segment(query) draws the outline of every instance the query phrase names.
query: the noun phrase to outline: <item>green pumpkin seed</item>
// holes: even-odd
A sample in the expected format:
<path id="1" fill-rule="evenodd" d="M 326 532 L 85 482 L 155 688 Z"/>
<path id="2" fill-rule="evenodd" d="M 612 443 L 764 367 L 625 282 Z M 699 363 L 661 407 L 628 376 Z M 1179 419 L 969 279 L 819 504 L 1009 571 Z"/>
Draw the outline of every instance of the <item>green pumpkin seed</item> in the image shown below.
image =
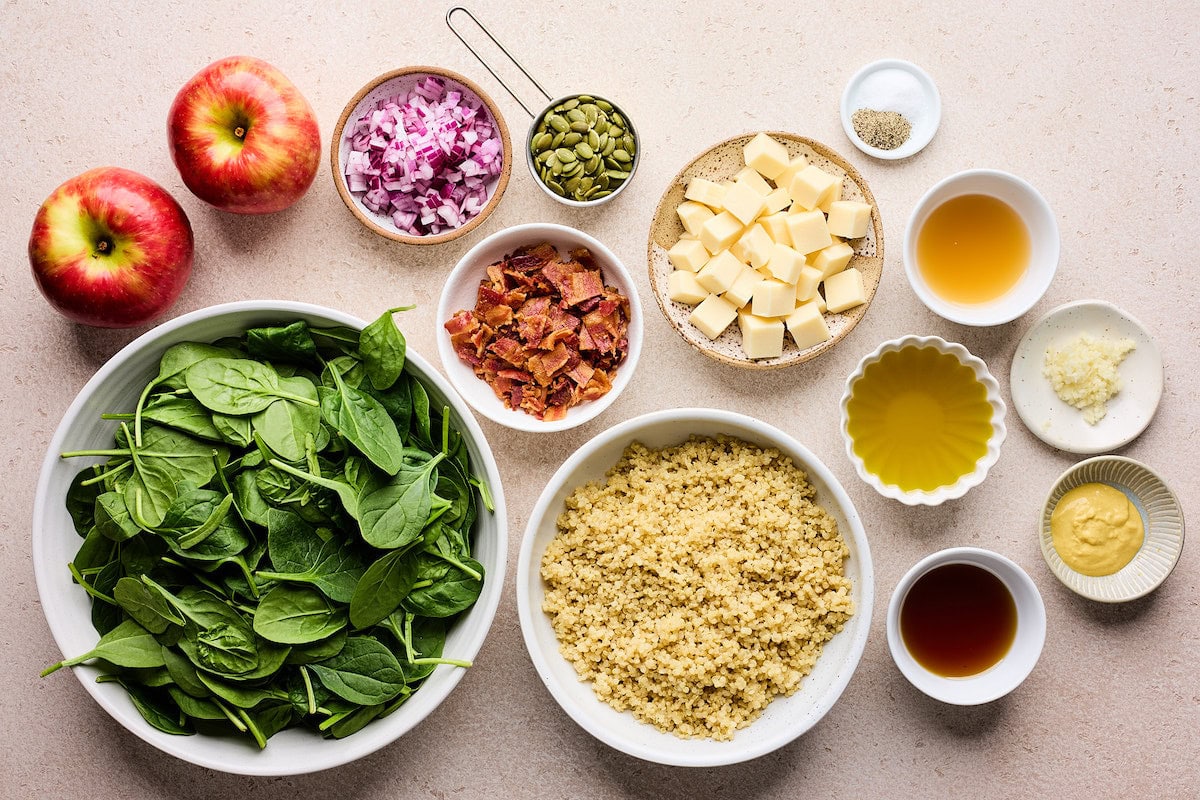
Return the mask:
<path id="1" fill-rule="evenodd" d="M 584 104 L 589 103 L 595 103 L 595 98 L 590 95 L 582 94 L 578 96 L 579 102 Z"/>
<path id="2" fill-rule="evenodd" d="M 573 107 L 566 113 L 566 119 L 570 122 L 586 122 L 586 117 L 584 113 L 577 108 Z"/>
<path id="3" fill-rule="evenodd" d="M 561 184 L 553 180 L 550 180 L 545 183 L 549 188 L 557 194 L 561 196 L 565 196 L 565 192 Z"/>
<path id="4" fill-rule="evenodd" d="M 547 132 L 543 132 L 536 137 L 534 143 L 534 149 L 537 151 L 543 151 L 549 148 L 554 137 L 552 133 Z"/>
<path id="5" fill-rule="evenodd" d="M 572 147 L 583 140 L 583 135 L 577 132 L 572 131 L 572 132 L 565 135 L 562 144 L 566 147 Z"/>
<path id="6" fill-rule="evenodd" d="M 599 108 L 606 112 L 613 112 L 613 107 L 610 103 L 606 101 L 601 99 L 596 99 L 595 103 Z"/>
<path id="7" fill-rule="evenodd" d="M 551 114 L 547 119 L 548 125 L 556 131 L 561 132 L 566 132 L 569 128 L 569 122 L 564 118 L 556 114 Z"/>
<path id="8" fill-rule="evenodd" d="M 603 161 L 599 155 L 594 155 L 588 159 L 585 165 L 585 170 L 588 174 L 595 175 L 600 169 Z"/>
<path id="9" fill-rule="evenodd" d="M 573 98 L 566 101 L 560 106 L 563 110 L 568 111 L 577 108 L 580 104 L 580 100 L 576 98 Z"/>
<path id="10" fill-rule="evenodd" d="M 557 176 L 561 174 L 563 169 L 563 165 L 559 162 L 555 161 L 554 163 L 549 166 L 553 175 Z"/>
<path id="11" fill-rule="evenodd" d="M 594 129 L 588 132 L 587 137 L 587 144 L 594 150 L 601 148 L 600 137 Z"/>
<path id="12" fill-rule="evenodd" d="M 572 177 L 563 184 L 565 190 L 572 195 L 576 194 L 581 182 L 581 177 Z"/>
<path id="13" fill-rule="evenodd" d="M 613 111 L 611 118 L 613 122 L 623 127 L 625 126 L 625 121 L 622 115 L 618 112 Z"/>
<path id="14" fill-rule="evenodd" d="M 619 180 L 623 181 L 629 177 L 630 173 L 626 171 L 609 169 L 605 172 L 611 180 Z"/>
<path id="15" fill-rule="evenodd" d="M 616 149 L 617 140 L 610 138 L 603 146 L 601 150 L 601 155 L 606 157 L 611 156 L 612 152 Z"/>
<path id="16" fill-rule="evenodd" d="M 615 170 L 619 170 L 622 168 L 622 164 L 614 158 L 610 156 L 608 156 L 604 158 L 605 165 L 610 169 Z"/>
<path id="17" fill-rule="evenodd" d="M 585 120 L 573 122 L 570 125 L 570 129 L 575 132 L 584 133 L 590 129 L 589 123 Z"/>
<path id="18" fill-rule="evenodd" d="M 632 160 L 630 154 L 622 148 L 618 148 L 613 151 L 611 155 L 613 159 L 619 162 L 626 163 L 630 162 Z"/>
<path id="19" fill-rule="evenodd" d="M 610 127 L 610 123 L 603 119 L 599 119 L 596 123 L 593 129 L 596 133 L 602 135 L 607 133 Z"/>
<path id="20" fill-rule="evenodd" d="M 594 183 L 594 179 L 589 175 L 586 175 L 580 178 L 579 188 L 581 192 L 585 193 L 593 187 Z"/>
<path id="21" fill-rule="evenodd" d="M 599 199 L 611 195 L 613 191 L 607 190 L 602 190 L 594 193 L 589 199 Z"/>
<path id="22" fill-rule="evenodd" d="M 576 156 L 573 150 L 568 149 L 564 147 L 561 147 L 555 150 L 555 154 L 560 163 L 567 163 L 576 161 Z"/>
<path id="23" fill-rule="evenodd" d="M 635 141 L 632 135 L 627 132 L 622 138 L 623 149 L 624 149 L 632 156 L 636 154 L 636 150 Z"/>
<path id="24" fill-rule="evenodd" d="M 574 150 L 578 158 L 586 161 L 592 158 L 595 153 L 587 143 L 581 141 L 574 145 Z"/>

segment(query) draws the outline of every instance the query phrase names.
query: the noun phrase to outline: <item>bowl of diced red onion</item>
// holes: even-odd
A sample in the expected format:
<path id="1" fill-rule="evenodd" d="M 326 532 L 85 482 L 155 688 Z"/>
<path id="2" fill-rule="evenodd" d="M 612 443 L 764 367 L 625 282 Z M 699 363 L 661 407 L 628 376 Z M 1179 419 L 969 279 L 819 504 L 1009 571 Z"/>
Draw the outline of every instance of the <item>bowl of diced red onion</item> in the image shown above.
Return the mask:
<path id="1" fill-rule="evenodd" d="M 419 66 L 398 69 L 378 76 L 358 91 L 345 107 L 335 129 L 331 146 L 331 164 L 338 193 L 355 217 L 369 229 L 392 240 L 410 244 L 436 244 L 456 239 L 478 226 L 498 204 L 508 184 L 511 171 L 511 142 L 508 129 L 493 100 L 465 76 L 436 67 Z"/>

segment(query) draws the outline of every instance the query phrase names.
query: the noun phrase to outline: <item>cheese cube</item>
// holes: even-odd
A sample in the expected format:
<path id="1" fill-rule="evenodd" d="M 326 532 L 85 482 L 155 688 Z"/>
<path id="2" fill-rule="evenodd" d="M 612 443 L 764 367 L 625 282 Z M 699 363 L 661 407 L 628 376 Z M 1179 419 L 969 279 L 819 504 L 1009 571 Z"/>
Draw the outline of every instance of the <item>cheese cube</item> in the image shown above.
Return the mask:
<path id="1" fill-rule="evenodd" d="M 698 236 L 703 224 L 714 216 L 714 212 L 705 205 L 698 202 L 689 200 L 682 203 L 677 207 L 677 214 L 687 233 L 693 236 Z"/>
<path id="2" fill-rule="evenodd" d="M 825 295 L 828 311 L 832 313 L 839 313 L 865 303 L 867 298 L 862 276 L 857 268 L 850 268 L 828 278 L 824 281 Z"/>
<path id="3" fill-rule="evenodd" d="M 796 289 L 795 294 L 795 300 L 802 302 L 809 301 L 817 294 L 818 286 L 823 278 L 819 270 L 811 266 L 805 265 L 802 270 L 795 284 Z"/>
<path id="4" fill-rule="evenodd" d="M 770 194 L 775 189 L 753 168 L 748 166 L 740 170 L 734 178 L 734 183 L 742 183 L 755 191 L 764 197 Z"/>
<path id="5" fill-rule="evenodd" d="M 733 304 L 738 308 L 744 307 L 750 300 L 760 284 L 766 280 L 758 271 L 746 267 L 741 274 L 723 295 L 725 299 Z"/>
<path id="6" fill-rule="evenodd" d="M 766 319 L 753 314 L 740 313 L 738 318 L 742 339 L 742 348 L 746 356 L 753 359 L 762 358 L 774 358 L 782 355 L 785 326 L 782 321 L 775 319 Z"/>
<path id="7" fill-rule="evenodd" d="M 811 302 L 815 303 L 819 311 L 823 314 L 828 311 L 827 305 L 824 297 L 819 291 L 817 293 Z"/>
<path id="8" fill-rule="evenodd" d="M 796 307 L 794 311 L 784 320 L 787 329 L 799 349 L 803 350 L 826 341 L 832 337 L 822 314 L 814 303 L 810 302 Z"/>
<path id="9" fill-rule="evenodd" d="M 709 252 L 715 254 L 730 247 L 741 235 L 743 231 L 743 225 L 730 213 L 725 210 L 703 223 L 698 238 Z"/>
<path id="10" fill-rule="evenodd" d="M 786 147 L 765 133 L 759 133 L 743 148 L 744 162 L 767 178 L 774 179 L 788 166 L 789 159 Z"/>
<path id="11" fill-rule="evenodd" d="M 798 155 L 790 161 L 787 166 L 779 175 L 774 178 L 777 186 L 782 188 L 787 189 L 795 175 L 808 166 L 808 162 L 804 156 Z"/>
<path id="12" fill-rule="evenodd" d="M 737 316 L 737 309 L 734 305 L 717 295 L 711 294 L 699 304 L 688 317 L 689 322 L 699 329 L 702 333 L 710 339 L 717 339 L 721 334 Z"/>
<path id="13" fill-rule="evenodd" d="M 775 212 L 759 218 L 758 223 L 763 227 L 774 242 L 791 246 L 791 239 L 787 228 L 786 219 L 788 215 L 784 212 Z"/>
<path id="14" fill-rule="evenodd" d="M 764 196 L 744 183 L 735 183 L 725 192 L 724 201 L 725 210 L 732 214 L 744 225 L 748 225 L 756 219 L 764 207 Z"/>
<path id="15" fill-rule="evenodd" d="M 817 207 L 827 215 L 833 202 L 841 201 L 843 189 L 844 181 L 839 181 Z"/>
<path id="16" fill-rule="evenodd" d="M 790 213 L 786 221 L 791 241 L 791 246 L 800 253 L 807 254 L 827 247 L 832 244 L 824 215 L 818 210 Z"/>
<path id="17" fill-rule="evenodd" d="M 707 291 L 716 294 L 720 294 L 726 291 L 740 275 L 745 267 L 729 250 L 722 250 L 712 257 L 697 274 L 697 280 Z"/>
<path id="18" fill-rule="evenodd" d="M 700 270 L 709 259 L 709 254 L 702 243 L 695 239 L 681 239 L 667 251 L 668 259 L 676 269 L 694 273 Z"/>
<path id="19" fill-rule="evenodd" d="M 822 280 L 842 271 L 848 264 L 853 256 L 854 252 L 850 245 L 843 242 L 838 242 L 817 252 L 812 259 L 811 265 L 821 272 Z"/>
<path id="20" fill-rule="evenodd" d="M 788 191 L 794 203 L 807 210 L 817 209 L 825 200 L 841 183 L 839 179 L 810 164 L 798 172 L 788 185 Z"/>
<path id="21" fill-rule="evenodd" d="M 828 222 L 828 226 L 831 233 L 847 238 L 859 238 L 866 235 L 869 226 L 871 214 L 871 206 L 867 203 L 840 200 L 830 204 Z"/>
<path id="22" fill-rule="evenodd" d="M 772 246 L 767 268 L 774 278 L 789 284 L 795 284 L 799 278 L 802 270 L 806 265 L 804 256 L 786 244 L 776 243 Z"/>
<path id="23" fill-rule="evenodd" d="M 781 188 L 773 189 L 765 198 L 764 203 L 765 207 L 764 214 L 774 214 L 785 210 L 790 206 L 791 200 L 785 188 Z"/>
<path id="24" fill-rule="evenodd" d="M 694 273 L 683 270 L 675 270 L 668 277 L 668 295 L 671 300 L 693 306 L 703 301 L 709 294 L 699 283 Z"/>
<path id="25" fill-rule="evenodd" d="M 758 224 L 753 224 L 731 248 L 734 255 L 744 262 L 758 269 L 766 265 L 770 257 L 773 240 L 764 228 Z"/>
<path id="26" fill-rule="evenodd" d="M 795 290 L 791 284 L 772 279 L 768 279 L 758 286 L 753 293 L 751 308 L 752 313 L 758 316 L 769 317 L 784 316 L 791 313 L 795 306 Z"/>
<path id="27" fill-rule="evenodd" d="M 726 190 L 721 184 L 703 178 L 695 177 L 689 181 L 685 194 L 686 199 L 701 203 L 715 211 L 723 210 L 723 201 Z"/>

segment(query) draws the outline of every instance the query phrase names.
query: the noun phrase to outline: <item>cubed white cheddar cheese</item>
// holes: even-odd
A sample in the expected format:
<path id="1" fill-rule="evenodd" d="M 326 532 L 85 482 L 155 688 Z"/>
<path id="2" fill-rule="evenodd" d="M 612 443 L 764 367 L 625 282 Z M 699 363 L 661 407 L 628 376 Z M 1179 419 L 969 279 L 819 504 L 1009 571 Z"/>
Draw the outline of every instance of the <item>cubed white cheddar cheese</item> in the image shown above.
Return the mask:
<path id="1" fill-rule="evenodd" d="M 839 313 L 862 304 L 866 302 L 866 293 L 862 275 L 857 268 L 849 268 L 824 280 L 825 298 L 829 313 Z"/>
<path id="2" fill-rule="evenodd" d="M 832 244 L 824 215 L 818 210 L 796 212 L 789 214 L 786 220 L 792 247 L 803 255 L 828 247 Z"/>
<path id="3" fill-rule="evenodd" d="M 811 265 L 821 272 L 822 279 L 827 278 L 844 270 L 853 256 L 854 252 L 850 245 L 843 242 L 836 242 L 830 246 L 818 251 L 811 260 Z"/>
<path id="4" fill-rule="evenodd" d="M 714 212 L 707 206 L 699 202 L 689 200 L 682 203 L 677 207 L 677 214 L 687 233 L 693 236 L 698 236 L 704 223 L 714 216 Z"/>
<path id="5" fill-rule="evenodd" d="M 840 201 L 842 196 L 844 181 L 839 181 L 828 194 L 827 194 L 818 206 L 820 210 L 827 214 L 833 202 Z"/>
<path id="6" fill-rule="evenodd" d="M 773 190 L 764 198 L 764 214 L 773 214 L 784 211 L 791 205 L 791 199 L 785 188 L 781 187 Z"/>
<path id="7" fill-rule="evenodd" d="M 697 279 L 696 275 L 691 272 L 683 270 L 675 270 L 668 277 L 668 295 L 671 300 L 689 305 L 697 305 L 708 296 L 709 292 L 703 288 Z"/>
<path id="8" fill-rule="evenodd" d="M 703 224 L 698 238 L 709 252 L 715 254 L 730 247 L 742 234 L 744 227 L 740 221 L 726 210 L 714 216 Z"/>
<path id="9" fill-rule="evenodd" d="M 798 172 L 788 185 L 788 191 L 794 203 L 807 210 L 817 209 L 821 204 L 840 184 L 839 179 L 813 165 L 809 165 Z"/>
<path id="10" fill-rule="evenodd" d="M 787 213 L 780 211 L 781 212 L 771 213 L 759 218 L 758 223 L 763 227 L 774 242 L 791 246 L 791 240 L 786 223 Z"/>
<path id="11" fill-rule="evenodd" d="M 741 169 L 734 178 L 734 183 L 742 183 L 755 191 L 764 197 L 770 194 L 774 189 L 763 177 L 758 171 L 748 166 Z"/>
<path id="12" fill-rule="evenodd" d="M 806 265 L 802 269 L 795 284 L 795 300 L 803 302 L 813 299 L 818 293 L 818 287 L 823 278 L 819 270 L 811 266 Z"/>
<path id="13" fill-rule="evenodd" d="M 753 314 L 765 317 L 775 317 L 784 316 L 791 313 L 795 306 L 795 290 L 792 285 L 773 279 L 767 279 L 755 289 L 752 297 L 751 310 Z"/>
<path id="14" fill-rule="evenodd" d="M 866 235 L 869 226 L 871 213 L 871 207 L 868 203 L 840 200 L 829 205 L 828 225 L 830 233 L 847 238 L 859 238 Z"/>
<path id="15" fill-rule="evenodd" d="M 829 340 L 831 335 L 822 313 L 814 302 L 808 302 L 798 306 L 784 321 L 788 331 L 799 349 L 803 350 Z"/>
<path id="16" fill-rule="evenodd" d="M 670 261 L 676 269 L 694 273 L 699 271 L 709 259 L 709 252 L 699 240 L 693 239 L 680 239 L 669 249 L 667 254 Z"/>
<path id="17" fill-rule="evenodd" d="M 707 291 L 716 294 L 720 294 L 726 291 L 743 271 L 746 266 L 727 250 L 722 250 L 712 257 L 697 274 L 697 280 Z"/>
<path id="18" fill-rule="evenodd" d="M 739 313 L 738 318 L 742 341 L 742 348 L 746 356 L 753 359 L 778 357 L 782 355 L 785 326 L 782 320 L 774 319 L 767 319 L 754 314 Z"/>
<path id="19" fill-rule="evenodd" d="M 753 224 L 739 239 L 731 249 L 734 255 L 744 262 L 749 264 L 756 269 L 765 266 L 770 258 L 773 241 L 769 234 L 760 224 Z"/>
<path id="20" fill-rule="evenodd" d="M 723 295 L 724 298 L 739 308 L 744 307 L 751 299 L 759 284 L 767 280 L 757 271 L 746 267 L 741 274 Z"/>
<path id="21" fill-rule="evenodd" d="M 779 175 L 774 178 L 777 186 L 782 188 L 787 189 L 795 175 L 808 166 L 808 162 L 804 156 L 799 155 L 790 160 L 787 166 Z"/>
<path id="22" fill-rule="evenodd" d="M 721 334 L 737 316 L 737 307 L 718 295 L 711 294 L 699 304 L 688 317 L 689 322 L 699 329 L 702 333 L 710 339 L 717 339 Z"/>
<path id="23" fill-rule="evenodd" d="M 772 245 L 769 260 L 766 266 L 773 277 L 785 283 L 795 284 L 806 265 L 804 256 L 789 246 L 777 242 Z"/>
<path id="24" fill-rule="evenodd" d="M 715 211 L 723 210 L 723 201 L 726 191 L 725 187 L 720 184 L 704 178 L 694 177 L 689 182 L 685 194 L 686 199 L 701 203 Z"/>
<path id="25" fill-rule="evenodd" d="M 735 217 L 744 225 L 748 225 L 758 217 L 765 205 L 763 195 L 744 183 L 735 183 L 725 192 L 724 201 L 724 208 Z"/>
<path id="26" fill-rule="evenodd" d="M 764 133 L 759 133 L 743 148 L 744 162 L 767 178 L 774 179 L 786 168 L 789 162 L 788 154 L 785 146 Z"/>

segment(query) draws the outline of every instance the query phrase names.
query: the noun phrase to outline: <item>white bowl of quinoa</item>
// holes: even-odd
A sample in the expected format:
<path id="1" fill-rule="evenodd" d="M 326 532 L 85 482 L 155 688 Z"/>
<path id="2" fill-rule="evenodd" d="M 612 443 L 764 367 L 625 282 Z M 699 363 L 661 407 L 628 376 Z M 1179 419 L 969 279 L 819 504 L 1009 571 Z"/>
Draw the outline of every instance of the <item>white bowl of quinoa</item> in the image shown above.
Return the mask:
<path id="1" fill-rule="evenodd" d="M 582 446 L 552 477 L 531 514 L 518 559 L 517 595 L 520 624 L 532 661 L 553 697 L 579 725 L 609 746 L 647 761 L 678 766 L 709 767 L 746 761 L 776 750 L 810 729 L 833 707 L 859 663 L 869 631 L 874 589 L 871 556 L 861 520 L 846 492 L 826 466 L 794 438 L 767 424 L 744 415 L 713 409 L 673 409 L 644 415 L 612 427 Z"/>

